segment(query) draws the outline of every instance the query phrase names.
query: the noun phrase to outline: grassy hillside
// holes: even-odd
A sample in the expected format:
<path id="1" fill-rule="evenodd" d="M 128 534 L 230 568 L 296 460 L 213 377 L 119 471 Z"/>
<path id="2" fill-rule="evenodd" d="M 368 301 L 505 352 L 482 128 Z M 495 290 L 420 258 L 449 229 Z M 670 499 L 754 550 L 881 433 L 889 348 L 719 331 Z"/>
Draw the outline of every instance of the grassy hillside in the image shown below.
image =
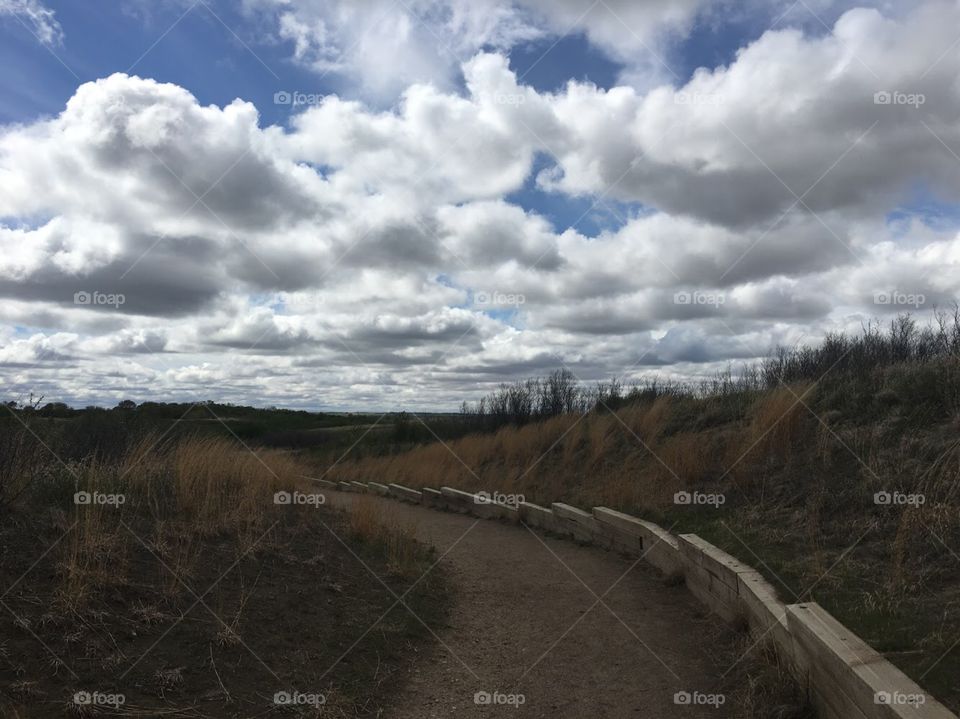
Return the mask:
<path id="1" fill-rule="evenodd" d="M 960 709 L 960 416 L 960 332 L 956 323 L 920 330 L 903 317 L 886 334 L 870 329 L 858 338 L 831 337 L 822 347 L 782 352 L 742 380 L 708 390 L 670 387 L 599 401 L 591 409 L 518 424 L 507 422 L 498 430 L 445 443 L 434 443 L 388 457 L 343 462 L 330 473 L 332 477 L 519 494 L 534 502 L 564 501 L 584 507 L 603 505 L 653 519 L 676 532 L 696 532 L 765 573 L 787 602 L 815 599 L 955 711 Z"/>

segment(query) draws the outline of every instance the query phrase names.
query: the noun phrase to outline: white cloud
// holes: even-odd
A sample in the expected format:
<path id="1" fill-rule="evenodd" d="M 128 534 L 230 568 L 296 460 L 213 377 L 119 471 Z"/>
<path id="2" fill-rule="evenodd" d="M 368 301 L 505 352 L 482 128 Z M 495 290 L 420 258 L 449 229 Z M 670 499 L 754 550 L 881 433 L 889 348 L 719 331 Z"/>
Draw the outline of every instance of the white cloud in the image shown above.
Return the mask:
<path id="1" fill-rule="evenodd" d="M 342 75 L 360 88 L 365 96 L 388 102 L 413 83 L 429 83 L 448 90 L 455 86 L 460 64 L 485 47 L 504 51 L 518 44 L 537 39 L 551 40 L 570 33 L 584 33 L 588 39 L 620 62 L 649 69 L 657 65 L 662 36 L 685 32 L 707 0 L 608 0 L 599 4 L 589 0 L 420 0 L 398 3 L 387 0 L 300 0 L 247 0 L 245 7 L 250 14 L 263 14 L 274 24 L 278 38 L 291 43 L 297 60 L 322 74 Z"/>
<path id="2" fill-rule="evenodd" d="M 39 0 L 0 0 L 0 16 L 10 16 L 18 19 L 23 23 L 27 30 L 33 34 L 39 42 L 45 45 L 56 45 L 61 43 L 63 39 L 63 31 L 52 10 L 48 8 Z"/>
<path id="3" fill-rule="evenodd" d="M 576 82 L 551 95 L 520 83 L 500 53 L 479 53 L 463 64 L 466 91 L 414 83 L 391 110 L 333 96 L 297 116 L 289 128 L 261 127 L 256 108 L 246 101 L 204 107 L 182 87 L 118 74 L 79 87 L 59 117 L 0 130 L 0 363 L 10 369 L 10 390 L 39 389 L 83 402 L 141 391 L 159 399 L 207 394 L 216 385 L 225 399 L 347 405 L 357 397 L 382 408 L 399 399 L 448 408 L 480 384 L 551 369 L 561 358 L 590 379 L 660 366 L 670 373 L 700 374 L 727 360 L 761 355 L 773 344 L 905 308 L 874 302 L 875 292 L 898 291 L 945 304 L 958 293 L 960 236 L 910 219 L 888 228 L 884 216 L 923 185 L 943 201 L 956 202 L 960 163 L 947 148 L 960 153 L 960 89 L 952 72 L 960 56 L 948 29 L 960 18 L 957 4 L 932 0 L 903 18 L 857 9 L 841 16 L 833 33 L 811 36 L 792 30 L 771 31 L 743 50 L 729 67 L 698 73 L 687 85 L 603 90 Z M 537 179 L 559 205 L 574 196 L 641 203 L 618 228 L 590 237 L 575 227 L 559 233 L 544 216 L 517 205 L 539 152 L 557 164 Z M 885 89 L 925 95 L 919 106 L 874 104 L 873 93 Z M 75 292 L 123 293 L 122 305 L 74 304 Z M 680 302 L 677 294 L 697 292 L 714 301 Z M 531 4 L 511 21 L 526 22 L 541 10 Z M 688 14 L 656 21 L 681 27 Z M 518 24 L 468 31 L 495 34 Z M 466 27 L 477 18 L 445 18 Z"/>

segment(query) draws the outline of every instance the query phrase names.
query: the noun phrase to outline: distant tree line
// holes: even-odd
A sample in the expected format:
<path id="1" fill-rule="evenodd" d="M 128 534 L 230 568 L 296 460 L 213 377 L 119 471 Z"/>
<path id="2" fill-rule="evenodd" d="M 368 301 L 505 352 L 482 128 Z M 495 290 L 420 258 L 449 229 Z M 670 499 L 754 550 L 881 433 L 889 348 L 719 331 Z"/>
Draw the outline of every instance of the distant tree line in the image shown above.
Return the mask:
<path id="1" fill-rule="evenodd" d="M 627 386 L 617 378 L 591 385 L 579 382 L 571 371 L 559 368 L 547 376 L 502 384 L 475 403 L 463 401 L 460 412 L 472 427 L 489 430 L 510 424 L 520 425 L 568 413 L 605 412 L 629 404 L 654 400 L 661 396 L 721 398 L 761 391 L 796 382 L 841 382 L 864 381 L 883 369 L 897 366 L 915 370 L 934 363 L 955 362 L 960 356 L 960 309 L 955 305 L 952 312 L 935 311 L 933 323 L 922 327 L 908 314 L 899 315 L 885 328 L 877 322 L 866 323 L 858 335 L 851 336 L 841 332 L 828 333 L 818 346 L 776 347 L 767 358 L 755 363 L 745 363 L 735 372 L 731 366 L 710 378 L 694 382 L 683 382 L 658 378 L 642 379 Z"/>
<path id="2" fill-rule="evenodd" d="M 564 368 L 555 370 L 547 376 L 500 384 L 497 389 L 472 404 L 464 401 L 461 406 L 460 414 L 482 428 L 493 428 L 509 424 L 524 424 L 570 413 L 584 413 L 591 410 L 605 411 L 642 398 L 682 390 L 679 384 L 654 380 L 627 389 L 618 379 L 587 385 L 580 382 L 570 370 Z"/>

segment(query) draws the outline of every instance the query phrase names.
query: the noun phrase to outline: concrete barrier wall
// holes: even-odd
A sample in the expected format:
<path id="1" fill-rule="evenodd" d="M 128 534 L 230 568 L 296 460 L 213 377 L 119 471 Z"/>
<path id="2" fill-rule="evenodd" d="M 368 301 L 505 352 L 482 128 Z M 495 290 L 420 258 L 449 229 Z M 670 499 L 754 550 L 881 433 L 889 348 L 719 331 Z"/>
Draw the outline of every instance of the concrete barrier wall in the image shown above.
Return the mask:
<path id="1" fill-rule="evenodd" d="M 601 532 L 608 537 L 612 548 L 632 554 L 642 555 L 643 559 L 668 575 L 683 573 L 682 559 L 678 547 L 678 540 L 666 530 L 657 525 L 605 507 L 594 507 L 593 513 Z"/>
<path id="2" fill-rule="evenodd" d="M 389 496 L 390 492 L 389 487 L 381 483 L 371 481 L 367 483 L 367 484 L 371 491 L 376 494 L 383 496 Z"/>
<path id="3" fill-rule="evenodd" d="M 740 574 L 754 572 L 754 570 L 696 535 L 690 534 L 680 534 L 678 538 L 678 545 L 684 564 L 684 572 L 687 586 L 696 597 L 712 611 L 730 622 L 735 622 L 743 618 L 739 597 L 740 583 L 739 578 Z"/>
<path id="4" fill-rule="evenodd" d="M 464 513 L 472 513 L 475 503 L 475 495 L 463 491 L 448 487 L 441 487 L 440 492 L 446 503 L 448 509 Z"/>
<path id="5" fill-rule="evenodd" d="M 562 531 L 561 527 L 557 519 L 551 510 L 533 503 L 521 502 L 518 507 L 518 511 L 520 521 L 527 526 L 540 529 L 544 531 L 559 533 Z"/>
<path id="6" fill-rule="evenodd" d="M 421 493 L 421 503 L 425 506 L 436 509 L 446 509 L 446 503 L 440 491 L 432 488 L 422 488 Z"/>
<path id="7" fill-rule="evenodd" d="M 505 519 L 515 522 L 518 518 L 518 509 L 504 504 L 495 503 L 482 496 L 447 487 L 441 487 L 440 492 L 442 496 L 445 508 L 474 515 L 482 518 Z"/>
<path id="8" fill-rule="evenodd" d="M 687 588 L 711 611 L 730 623 L 745 623 L 755 643 L 772 645 L 818 711 L 820 719 L 958 719 L 954 715 L 816 603 L 784 605 L 775 589 L 759 572 L 694 534 L 675 535 L 653 523 L 604 507 L 594 507 L 591 513 L 563 503 L 553 503 L 550 508 L 523 501 L 516 508 L 478 500 L 477 495 L 452 488 L 414 490 L 395 484 L 340 483 L 336 487 L 345 491 L 371 491 L 437 509 L 467 513 L 480 517 L 504 519 L 639 557 L 667 575 L 683 575 Z"/>
<path id="9" fill-rule="evenodd" d="M 575 507 L 561 503 L 552 503 L 551 510 L 563 532 L 580 541 L 597 543 L 602 544 L 605 537 L 601 532 L 598 524 L 591 514 Z"/>
<path id="10" fill-rule="evenodd" d="M 400 500 L 420 504 L 421 502 L 421 492 L 396 484 L 392 483 L 388 486 L 390 493 L 390 495 Z"/>

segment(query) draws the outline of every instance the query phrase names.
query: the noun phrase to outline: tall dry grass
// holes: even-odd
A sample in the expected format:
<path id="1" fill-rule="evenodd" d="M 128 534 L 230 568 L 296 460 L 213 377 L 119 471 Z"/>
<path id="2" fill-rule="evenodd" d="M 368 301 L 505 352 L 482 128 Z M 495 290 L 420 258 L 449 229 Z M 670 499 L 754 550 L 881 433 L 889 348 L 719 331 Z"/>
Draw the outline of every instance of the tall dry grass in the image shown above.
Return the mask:
<path id="1" fill-rule="evenodd" d="M 587 506 L 605 505 L 628 511 L 643 510 L 661 512 L 672 505 L 674 493 L 681 490 L 710 492 L 748 489 L 737 484 L 754 475 L 757 466 L 782 466 L 803 443 L 815 421 L 798 397 L 803 397 L 809 385 L 798 385 L 731 400 L 725 405 L 718 401 L 667 396 L 609 411 L 563 415 L 517 427 L 503 427 L 495 433 L 469 435 L 453 442 L 422 445 L 404 453 L 343 462 L 330 471 L 331 479 L 390 482 L 416 487 L 451 487 L 472 491 L 486 490 L 523 495 L 530 502 L 566 501 Z"/>
<path id="2" fill-rule="evenodd" d="M 75 523 L 67 542 L 61 565 L 63 578 L 59 600 L 72 607 L 82 605 L 94 592 L 110 584 L 124 582 L 126 560 L 139 543 L 146 546 L 163 560 L 164 585 L 169 594 L 181 591 L 180 579 L 187 578 L 198 562 L 205 538 L 221 535 L 233 535 L 244 545 L 260 535 L 279 511 L 273 500 L 276 492 L 306 489 L 302 476 L 309 471 L 291 455 L 275 451 L 254 452 L 224 439 L 195 438 L 168 445 L 148 436 L 130 447 L 119 461 L 112 463 L 91 459 L 80 464 L 73 475 L 74 493 L 69 512 Z M 122 497 L 120 504 L 97 503 L 76 504 L 77 495 Z"/>
<path id="3" fill-rule="evenodd" d="M 355 498 L 350 507 L 348 516 L 350 536 L 355 540 L 378 548 L 386 558 L 388 571 L 396 576 L 412 576 L 419 565 L 421 552 L 416 540 L 416 525 L 399 522 L 396 518 L 389 515 L 376 498 L 361 495 Z"/>
<path id="4" fill-rule="evenodd" d="M 492 434 L 471 435 L 452 442 L 424 445 L 402 454 L 344 462 L 330 472 L 339 480 L 394 482 L 415 487 L 449 486 L 472 491 L 485 490 L 524 495 L 529 501 L 569 501 L 633 508 L 661 508 L 671 501 L 675 491 L 708 483 L 724 474 L 723 459 L 772 423 L 776 408 L 772 401 L 759 405 L 739 433 L 666 432 L 682 401 L 672 397 L 661 397 L 650 403 L 622 408 L 616 414 L 591 412 L 585 415 L 564 415 L 517 428 L 505 427 Z M 785 419 L 787 432 L 774 434 L 778 442 L 787 442 L 801 418 L 793 415 Z M 762 452 L 781 445 L 772 441 L 757 450 Z"/>
<path id="5" fill-rule="evenodd" d="M 251 452 L 220 439 L 197 439 L 178 445 L 170 457 L 177 508 L 191 519 L 196 530 L 208 534 L 231 528 L 262 525 L 267 515 L 273 513 L 273 498 L 275 493 L 282 490 L 291 490 L 303 484 L 300 478 L 305 472 L 303 465 L 289 455 L 281 452 Z"/>

